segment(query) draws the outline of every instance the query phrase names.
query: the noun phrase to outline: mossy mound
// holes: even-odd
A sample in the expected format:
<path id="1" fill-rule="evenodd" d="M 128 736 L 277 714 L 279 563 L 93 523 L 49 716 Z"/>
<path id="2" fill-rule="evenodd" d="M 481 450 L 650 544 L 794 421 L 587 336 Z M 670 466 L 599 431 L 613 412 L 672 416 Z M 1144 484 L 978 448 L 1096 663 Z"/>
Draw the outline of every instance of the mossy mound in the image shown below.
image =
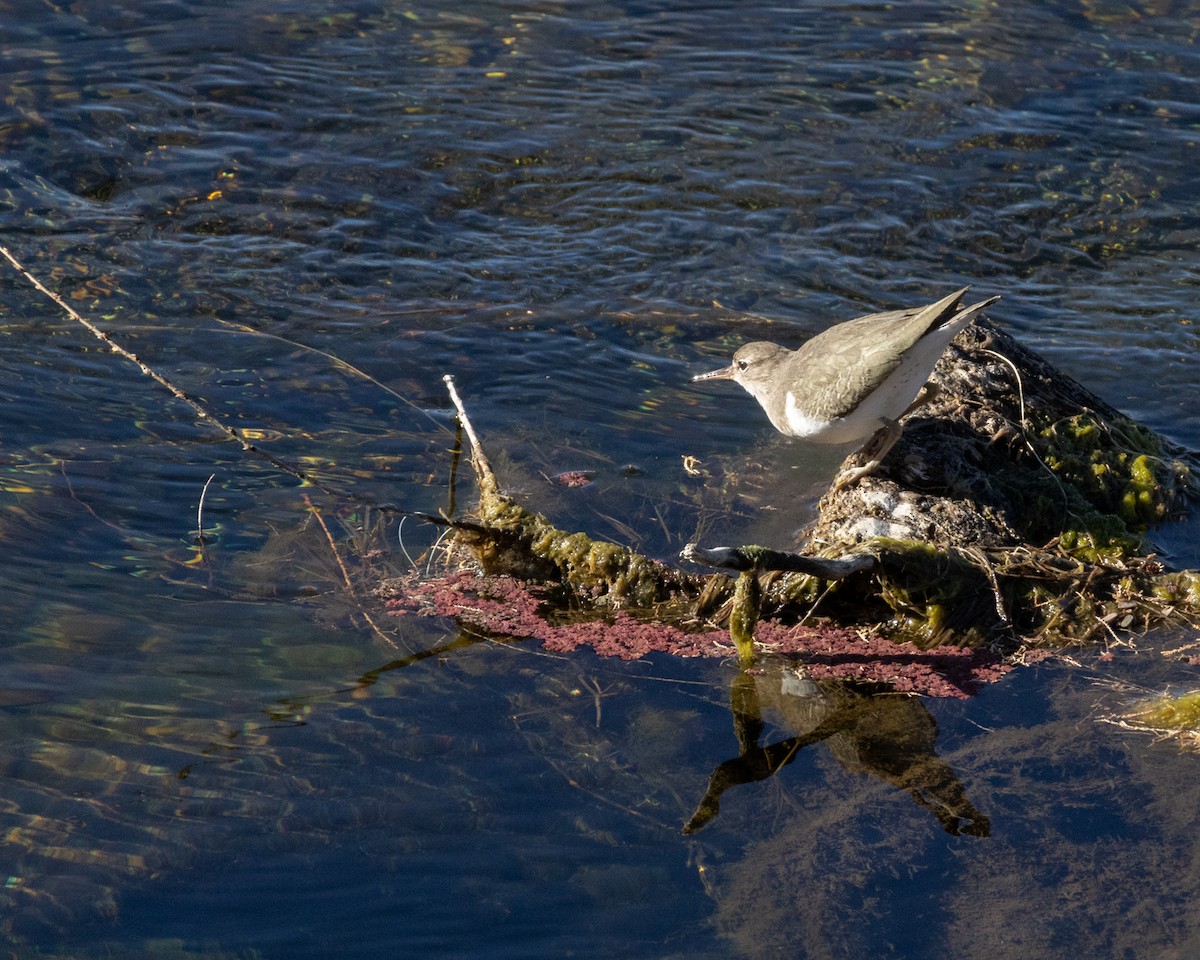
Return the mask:
<path id="1" fill-rule="evenodd" d="M 910 417 L 903 439 L 877 473 L 848 489 L 827 494 L 810 538 L 825 554 L 866 549 L 894 559 L 883 565 L 877 596 L 888 605 L 895 634 L 919 643 L 975 642 L 1007 632 L 1048 645 L 1086 639 L 1116 623 L 1140 629 L 1168 618 L 1200 613 L 1193 583 L 1153 561 L 1145 538 L 1150 527 L 1179 515 L 1185 503 L 1199 490 L 1191 456 L 1124 416 L 985 321 L 962 333 L 936 370 L 937 397 Z"/>

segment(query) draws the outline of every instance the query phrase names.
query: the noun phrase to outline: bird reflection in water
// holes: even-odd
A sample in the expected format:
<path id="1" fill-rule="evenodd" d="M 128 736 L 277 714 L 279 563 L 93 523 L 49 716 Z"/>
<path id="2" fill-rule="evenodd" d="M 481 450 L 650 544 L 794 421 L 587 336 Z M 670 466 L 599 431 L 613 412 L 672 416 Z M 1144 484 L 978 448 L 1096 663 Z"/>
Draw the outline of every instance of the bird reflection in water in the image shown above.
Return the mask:
<path id="1" fill-rule="evenodd" d="M 833 756 L 846 770 L 875 776 L 908 793 L 918 805 L 930 811 L 949 835 L 989 836 L 990 820 L 973 807 L 952 768 L 935 753 L 938 730 L 935 721 L 919 698 L 873 693 L 840 680 L 814 681 L 802 675 L 793 665 L 771 666 L 755 673 L 739 672 L 731 686 L 731 707 L 739 755 L 718 765 L 711 775 L 707 791 L 683 831 L 686 835 L 699 831 L 717 815 L 722 794 L 731 787 L 763 780 L 776 774 L 809 745 L 826 742 Z M 760 743 L 764 731 L 763 708 L 779 713 L 796 734 L 766 745 Z"/>

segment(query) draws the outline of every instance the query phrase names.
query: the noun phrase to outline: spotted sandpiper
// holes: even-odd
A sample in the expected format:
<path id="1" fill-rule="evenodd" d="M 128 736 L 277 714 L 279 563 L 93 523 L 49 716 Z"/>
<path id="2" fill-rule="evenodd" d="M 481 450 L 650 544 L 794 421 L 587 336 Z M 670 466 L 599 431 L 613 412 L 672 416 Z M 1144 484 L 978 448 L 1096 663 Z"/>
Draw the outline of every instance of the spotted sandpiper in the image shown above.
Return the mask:
<path id="1" fill-rule="evenodd" d="M 772 342 L 750 342 L 736 351 L 730 366 L 696 376 L 693 381 L 724 379 L 737 381 L 759 402 L 773 426 L 784 435 L 831 444 L 869 439 L 860 449 L 870 459 L 866 464 L 843 472 L 834 482 L 837 490 L 872 472 L 903 433 L 899 418 L 931 397 L 926 382 L 949 342 L 998 296 L 961 309 L 960 302 L 969 288 L 964 288 L 926 307 L 867 315 L 831 327 L 793 351 Z"/>

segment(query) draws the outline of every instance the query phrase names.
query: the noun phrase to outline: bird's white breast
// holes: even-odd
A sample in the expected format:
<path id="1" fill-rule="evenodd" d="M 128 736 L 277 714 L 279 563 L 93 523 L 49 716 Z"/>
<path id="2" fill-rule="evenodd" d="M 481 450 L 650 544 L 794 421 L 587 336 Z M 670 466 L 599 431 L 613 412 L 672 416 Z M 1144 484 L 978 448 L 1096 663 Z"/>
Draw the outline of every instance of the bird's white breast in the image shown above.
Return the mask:
<path id="1" fill-rule="evenodd" d="M 853 415 L 844 418 L 824 419 L 812 417 L 801 410 L 793 393 L 789 390 L 786 395 L 784 412 L 787 428 L 786 433 L 792 436 L 824 443 L 840 443 L 858 439 L 873 432 L 880 424 L 872 427 L 864 434 Z"/>

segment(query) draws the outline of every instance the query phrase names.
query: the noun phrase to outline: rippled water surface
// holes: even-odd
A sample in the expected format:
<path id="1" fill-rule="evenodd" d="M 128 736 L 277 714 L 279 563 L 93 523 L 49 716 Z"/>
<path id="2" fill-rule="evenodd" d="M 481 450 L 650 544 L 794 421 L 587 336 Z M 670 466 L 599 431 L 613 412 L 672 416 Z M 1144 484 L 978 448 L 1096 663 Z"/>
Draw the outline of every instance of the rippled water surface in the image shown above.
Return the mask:
<path id="1" fill-rule="evenodd" d="M 732 665 L 662 659 L 626 664 L 519 644 L 457 643 L 452 624 L 389 617 L 347 594 L 329 539 L 379 573 L 407 570 L 438 534 L 363 508 L 363 501 L 433 512 L 449 503 L 454 424 L 441 376 L 452 373 L 508 487 L 559 523 L 669 559 L 693 536 L 786 543 L 835 469 L 837 456 L 784 442 L 738 390 L 694 389 L 687 381 L 750 336 L 798 342 L 839 318 L 916 303 L 962 285 L 1003 298 L 990 315 L 1115 405 L 1187 447 L 1200 447 L 1196 293 L 1200 280 L 1200 64 L 1193 7 L 1182 2 L 738 3 L 57 2 L 0 0 L 0 243 L 71 305 L 253 442 L 317 479 L 307 488 L 226 440 L 0 262 L 0 745 L 0 928 L 13 956 L 248 957 L 1163 957 L 1196 955 L 1196 758 L 1094 721 L 1142 689 L 1194 684 L 1194 667 L 1155 653 L 1194 638 L 1164 634 L 1020 671 L 970 701 L 928 702 L 902 720 L 936 745 L 935 776 L 916 789 L 878 775 L 868 731 L 850 731 L 803 751 L 776 778 L 730 791 L 703 832 L 681 836 L 714 767 L 737 753 L 728 707 Z M 765 464 L 760 509 L 722 510 L 722 492 L 683 473 L 682 457 Z M 1171 563 L 1200 567 L 1195 521 L 1158 532 Z M 988 837 L 946 831 L 946 806 L 986 817 Z M 548 480 L 573 469 L 595 477 L 578 491 Z M 768 735 L 809 722 L 780 706 Z"/>

